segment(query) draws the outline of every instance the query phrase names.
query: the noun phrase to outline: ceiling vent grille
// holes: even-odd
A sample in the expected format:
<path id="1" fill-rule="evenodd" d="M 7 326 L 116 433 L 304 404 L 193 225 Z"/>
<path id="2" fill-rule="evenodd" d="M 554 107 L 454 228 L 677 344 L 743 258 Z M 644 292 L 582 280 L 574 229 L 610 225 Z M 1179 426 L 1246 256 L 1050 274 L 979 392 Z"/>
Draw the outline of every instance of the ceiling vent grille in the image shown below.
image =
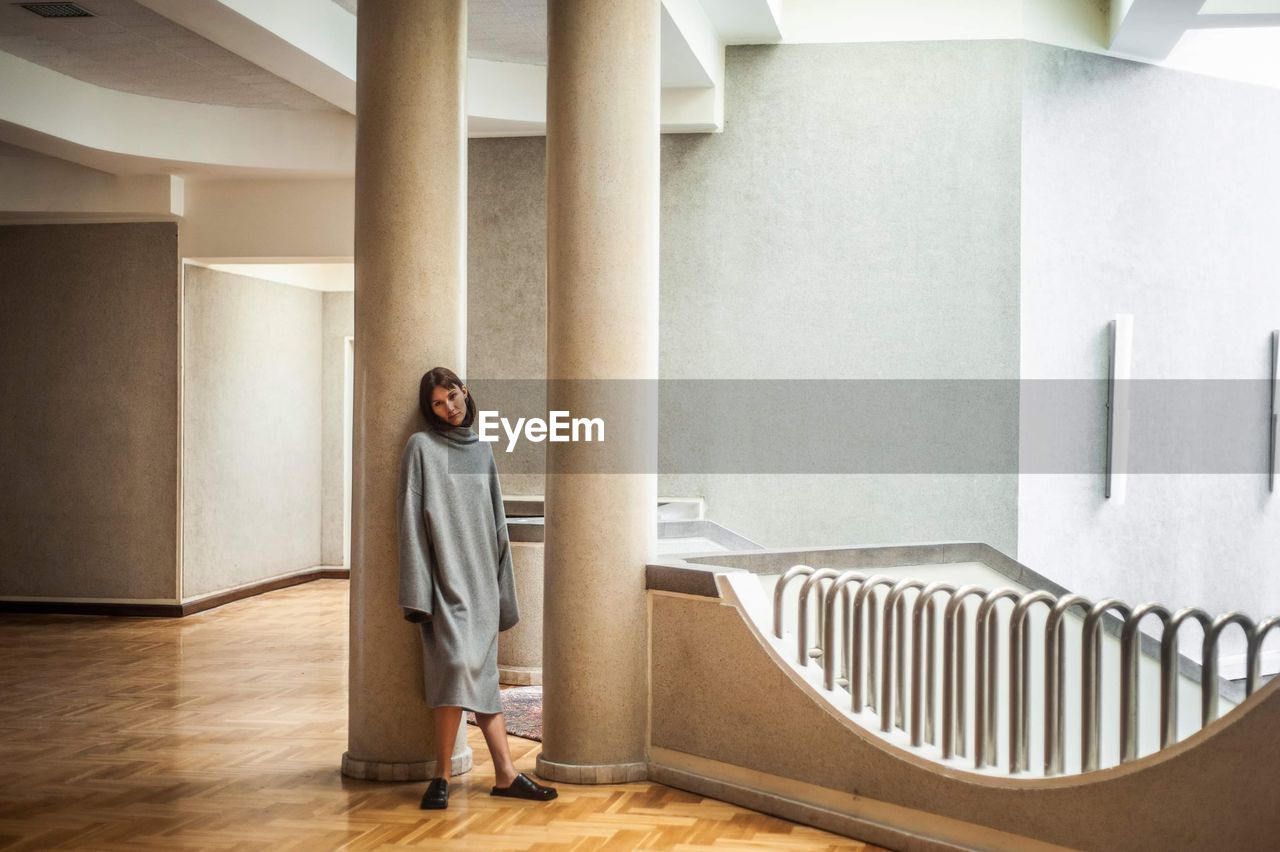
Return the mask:
<path id="1" fill-rule="evenodd" d="M 93 13 L 73 3 L 41 2 L 43 3 L 22 3 L 17 5 L 42 17 L 51 18 L 94 17 Z"/>

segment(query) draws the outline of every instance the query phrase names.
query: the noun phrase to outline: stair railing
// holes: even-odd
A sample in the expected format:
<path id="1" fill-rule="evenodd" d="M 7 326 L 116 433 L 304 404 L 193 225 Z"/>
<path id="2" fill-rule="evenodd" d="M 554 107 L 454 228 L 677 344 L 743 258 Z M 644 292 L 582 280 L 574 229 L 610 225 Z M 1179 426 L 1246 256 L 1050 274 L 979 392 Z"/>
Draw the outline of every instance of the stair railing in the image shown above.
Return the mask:
<path id="1" fill-rule="evenodd" d="M 911 746 L 937 745 L 944 760 L 966 753 L 966 683 L 973 689 L 974 767 L 979 769 L 997 764 L 999 635 L 1004 631 L 1010 642 L 1007 670 L 1008 772 L 1014 775 L 1030 771 L 1032 668 L 1039 664 L 1043 674 L 1043 769 L 1046 776 L 1063 774 L 1066 707 L 1065 631 L 1067 614 L 1081 611 L 1080 743 L 1082 772 L 1100 769 L 1100 733 L 1102 722 L 1102 627 L 1112 617 L 1119 623 L 1120 656 L 1119 701 L 1119 760 L 1125 763 L 1138 757 L 1139 717 L 1138 663 L 1142 621 L 1152 616 L 1161 623 L 1159 749 L 1177 742 L 1178 631 L 1188 620 L 1198 621 L 1203 629 L 1200 725 L 1210 724 L 1218 715 L 1218 646 L 1222 633 L 1233 625 L 1241 628 L 1247 643 L 1245 697 L 1253 693 L 1259 680 L 1262 644 L 1273 629 L 1280 628 L 1280 615 L 1256 623 L 1238 611 L 1214 617 L 1195 607 L 1175 612 L 1153 602 L 1135 608 L 1113 598 L 1094 602 L 1079 595 L 949 584 L 798 565 L 785 572 L 774 587 L 773 636 L 784 640 L 785 591 L 795 579 L 802 578 L 795 622 L 795 662 L 801 668 L 820 663 L 826 690 L 848 690 L 851 711 L 878 713 L 880 731 L 909 730 Z M 1038 603 L 1046 608 L 1041 657 L 1032 655 L 1031 611 Z M 971 632 L 976 642 L 972 678 L 968 677 L 966 637 Z M 936 660 L 937 631 L 942 630 L 941 674 Z M 936 702 L 937 681 L 941 682 L 941 719 Z"/>

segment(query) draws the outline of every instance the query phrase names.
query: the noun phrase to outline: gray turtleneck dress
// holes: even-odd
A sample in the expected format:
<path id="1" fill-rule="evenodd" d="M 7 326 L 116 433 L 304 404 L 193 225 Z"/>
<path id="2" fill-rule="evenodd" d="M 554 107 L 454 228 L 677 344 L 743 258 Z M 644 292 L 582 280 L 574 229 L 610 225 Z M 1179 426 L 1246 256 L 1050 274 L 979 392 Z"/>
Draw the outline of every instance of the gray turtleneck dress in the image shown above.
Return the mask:
<path id="1" fill-rule="evenodd" d="M 483 713 L 501 712 L 497 666 L 497 634 L 515 625 L 519 619 L 508 534 L 497 470 L 490 443 L 482 441 L 469 427 L 456 426 L 441 430 L 431 428 L 411 435 L 403 451 L 398 499 L 400 602 L 405 618 L 420 626 L 426 702 L 430 707 L 457 706 Z"/>

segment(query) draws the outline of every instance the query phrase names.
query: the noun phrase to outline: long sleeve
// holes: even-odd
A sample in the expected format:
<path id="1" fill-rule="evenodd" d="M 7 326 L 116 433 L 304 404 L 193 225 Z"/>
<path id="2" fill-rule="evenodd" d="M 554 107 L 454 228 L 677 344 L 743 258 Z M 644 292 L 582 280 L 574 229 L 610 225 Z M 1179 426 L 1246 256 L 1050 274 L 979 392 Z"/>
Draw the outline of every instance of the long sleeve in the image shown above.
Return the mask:
<path id="1" fill-rule="evenodd" d="M 399 600 L 405 619 L 416 623 L 430 620 L 433 611 L 435 559 L 425 518 L 425 501 L 421 479 L 421 468 L 413 440 L 406 445 L 401 464 L 400 483 L 397 499 L 400 587 Z"/>
<path id="2" fill-rule="evenodd" d="M 518 603 L 515 589 L 513 563 L 502 495 L 495 461 L 490 450 L 489 470 L 490 492 L 493 508 L 498 550 L 499 632 L 504 631 L 514 626 L 519 620 Z"/>

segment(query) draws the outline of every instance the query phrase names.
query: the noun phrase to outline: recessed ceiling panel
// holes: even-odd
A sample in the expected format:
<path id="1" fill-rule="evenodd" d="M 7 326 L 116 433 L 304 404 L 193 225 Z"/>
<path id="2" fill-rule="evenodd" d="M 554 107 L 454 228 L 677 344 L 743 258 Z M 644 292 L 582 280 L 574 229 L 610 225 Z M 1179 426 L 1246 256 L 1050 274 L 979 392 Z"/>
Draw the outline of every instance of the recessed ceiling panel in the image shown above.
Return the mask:
<path id="1" fill-rule="evenodd" d="M 277 109 L 339 111 L 333 105 L 211 42 L 131 0 L 85 0 L 76 4 L 91 12 L 94 17 L 44 18 L 16 5 L 0 1 L 0 50 L 91 84 L 135 94 L 206 104 Z"/>

